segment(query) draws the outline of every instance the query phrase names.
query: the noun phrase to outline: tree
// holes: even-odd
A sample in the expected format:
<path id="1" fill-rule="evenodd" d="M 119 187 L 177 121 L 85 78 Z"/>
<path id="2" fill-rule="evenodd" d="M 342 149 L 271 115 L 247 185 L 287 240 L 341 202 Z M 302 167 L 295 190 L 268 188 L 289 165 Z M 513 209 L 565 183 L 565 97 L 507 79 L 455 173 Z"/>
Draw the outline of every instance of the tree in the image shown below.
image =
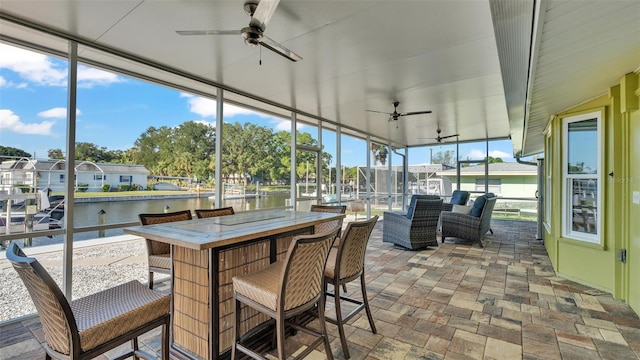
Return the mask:
<path id="1" fill-rule="evenodd" d="M 488 163 L 502 163 L 504 162 L 502 158 L 496 158 L 489 156 L 486 158 L 488 159 Z"/>
<path id="2" fill-rule="evenodd" d="M 28 153 L 23 150 L 17 148 L 11 147 L 0 146 L 0 156 L 13 157 L 20 157 L 31 158 L 31 154 Z M 0 158 L 0 163 L 4 160 Z"/>
<path id="3" fill-rule="evenodd" d="M 64 155 L 62 150 L 58 148 L 59 149 L 49 149 L 47 153 L 47 155 L 49 159 L 60 160 L 64 159 Z"/>
<path id="4" fill-rule="evenodd" d="M 455 151 L 451 150 L 450 150 L 443 151 L 439 151 L 434 154 L 432 158 L 432 164 L 440 164 L 448 166 L 455 167 L 457 162 L 456 155 Z"/>
<path id="5" fill-rule="evenodd" d="M 388 154 L 388 150 L 387 146 L 379 144 L 372 142 L 371 145 L 371 149 L 373 162 L 373 166 L 376 166 L 378 161 L 379 161 L 382 166 L 386 165 L 386 161 Z"/>

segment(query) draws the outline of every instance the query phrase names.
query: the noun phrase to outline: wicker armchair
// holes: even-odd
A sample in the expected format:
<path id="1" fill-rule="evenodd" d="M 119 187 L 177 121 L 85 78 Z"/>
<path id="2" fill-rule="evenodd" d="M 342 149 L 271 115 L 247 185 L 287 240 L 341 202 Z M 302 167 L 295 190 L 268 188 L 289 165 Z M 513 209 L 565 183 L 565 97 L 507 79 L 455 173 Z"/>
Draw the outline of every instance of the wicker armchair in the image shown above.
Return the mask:
<path id="1" fill-rule="evenodd" d="M 261 271 L 233 277 L 233 285 L 235 309 L 234 336 L 230 359 L 237 359 L 236 350 L 256 359 L 265 359 L 242 343 L 242 333 L 247 330 L 241 328 L 241 320 L 254 313 L 249 307 L 269 316 L 275 320 L 275 329 L 278 357 L 282 360 L 286 359 L 284 346 L 285 340 L 285 321 L 310 310 L 316 309 L 320 321 L 312 324 L 320 331 L 298 325 L 295 321 L 287 322 L 287 326 L 315 337 L 312 344 L 294 358 L 304 358 L 320 344 L 324 344 L 327 359 L 333 359 L 325 324 L 325 297 L 323 293 L 323 276 L 329 250 L 337 233 L 337 228 L 330 232 L 310 235 L 301 235 L 294 237 L 289 247 L 285 260 L 275 262 Z M 240 314 L 241 310 L 248 314 Z M 246 334 L 252 334 L 251 329 Z"/>
<path id="2" fill-rule="evenodd" d="M 197 218 L 208 218 L 229 215 L 234 215 L 234 211 L 233 207 L 223 207 L 225 208 L 207 209 L 196 209 L 195 212 Z"/>
<path id="3" fill-rule="evenodd" d="M 410 206 L 408 214 L 389 212 L 384 212 L 383 229 L 383 242 L 390 242 L 411 250 L 418 250 L 423 249 L 429 246 L 437 246 L 436 234 L 438 221 L 442 208 L 442 199 L 428 199 L 418 198 L 411 201 L 415 206 Z"/>
<path id="4" fill-rule="evenodd" d="M 337 325 L 345 359 L 350 359 L 344 328 L 344 324 L 361 311 L 364 308 L 373 334 L 377 332 L 369 305 L 367 295 L 365 283 L 365 271 L 364 264 L 366 248 L 372 231 L 378 219 L 377 215 L 368 220 L 349 223 L 338 247 L 330 250 L 325 271 L 325 295 L 335 298 L 335 305 L 336 319 L 326 317 L 326 321 Z M 362 300 L 349 297 L 340 294 L 340 285 L 345 286 L 359 277 L 360 281 Z M 342 300 L 355 304 L 355 308 L 349 306 L 350 312 L 343 317 L 341 302 Z M 327 292 L 327 284 L 333 284 L 334 293 Z"/>
<path id="5" fill-rule="evenodd" d="M 466 205 L 469 200 L 471 194 L 467 191 L 459 190 L 454 190 L 452 193 L 449 203 L 443 203 L 442 210 L 443 211 L 452 211 L 453 205 Z"/>
<path id="6" fill-rule="evenodd" d="M 149 289 L 137 281 L 132 281 L 73 301 L 69 303 L 56 283 L 36 259 L 27 257 L 14 242 L 7 249 L 6 255 L 25 285 L 38 312 L 44 332 L 46 359 L 91 359 L 130 341 L 133 349 L 118 358 L 122 359 L 133 356 L 134 358 L 155 359 L 155 356 L 138 348 L 137 337 L 157 327 L 162 326 L 162 359 L 169 359 L 169 345 L 170 295 L 165 295 Z"/>
<path id="7" fill-rule="evenodd" d="M 170 254 L 171 248 L 169 244 L 147 239 L 146 240 L 148 259 L 148 285 L 150 289 L 153 289 L 153 275 L 155 272 L 167 274 L 171 274 L 171 258 Z M 184 210 L 182 211 L 166 213 L 143 214 L 139 214 L 139 218 L 143 226 L 170 222 L 192 220 L 191 210 Z"/>
<path id="8" fill-rule="evenodd" d="M 471 240 L 478 243 L 482 249 L 483 245 L 481 240 L 490 229 L 490 225 L 492 213 L 497 197 L 488 195 L 482 195 L 476 199 L 470 214 L 466 214 L 451 212 L 442 212 L 441 216 L 442 228 L 441 240 L 444 243 L 446 237 L 453 237 Z"/>

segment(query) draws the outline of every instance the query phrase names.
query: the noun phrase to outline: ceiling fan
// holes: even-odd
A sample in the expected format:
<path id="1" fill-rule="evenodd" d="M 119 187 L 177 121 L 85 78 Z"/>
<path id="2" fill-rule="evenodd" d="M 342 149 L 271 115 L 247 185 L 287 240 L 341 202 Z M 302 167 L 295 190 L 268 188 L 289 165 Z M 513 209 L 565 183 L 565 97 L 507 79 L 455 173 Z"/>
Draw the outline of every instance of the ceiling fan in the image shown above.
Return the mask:
<path id="1" fill-rule="evenodd" d="M 407 112 L 401 113 L 397 112 L 397 108 L 399 104 L 399 101 L 394 101 L 393 104 L 394 108 L 394 112 L 393 113 L 383 112 L 372 110 L 365 110 L 369 112 L 370 112 L 386 114 L 389 115 L 388 121 L 396 121 L 400 118 L 398 117 L 406 116 L 424 114 L 428 114 L 433 112 L 430 110 L 411 112 Z"/>
<path id="2" fill-rule="evenodd" d="M 302 60 L 301 56 L 288 49 L 281 44 L 268 37 L 264 34 L 267 24 L 273 15 L 280 0 L 246 0 L 244 4 L 244 10 L 251 18 L 248 26 L 238 30 L 180 30 L 176 31 L 177 34 L 185 36 L 196 35 L 242 35 L 245 44 L 252 46 L 262 46 L 294 62 Z"/>
<path id="3" fill-rule="evenodd" d="M 437 130 L 437 137 L 433 138 L 434 139 L 439 143 L 443 142 L 442 141 L 442 140 L 453 137 L 458 137 L 459 135 L 460 134 L 456 134 L 444 136 L 440 136 L 441 132 L 441 130 L 439 127 Z"/>

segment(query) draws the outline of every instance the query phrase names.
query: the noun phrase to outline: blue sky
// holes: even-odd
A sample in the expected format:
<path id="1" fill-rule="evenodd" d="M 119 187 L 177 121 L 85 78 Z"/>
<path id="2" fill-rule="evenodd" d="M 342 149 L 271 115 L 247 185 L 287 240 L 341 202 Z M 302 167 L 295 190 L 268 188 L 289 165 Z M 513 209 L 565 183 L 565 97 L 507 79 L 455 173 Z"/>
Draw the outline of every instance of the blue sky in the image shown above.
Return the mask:
<path id="1" fill-rule="evenodd" d="M 215 123 L 215 101 L 182 93 L 178 91 L 81 65 L 78 72 L 77 123 L 77 141 L 93 143 L 111 150 L 125 150 L 131 148 L 135 140 L 150 126 L 176 126 L 188 121 Z M 48 149 L 65 149 L 67 93 L 67 66 L 66 61 L 0 43 L 0 145 L 18 148 L 33 154 L 38 158 L 46 158 Z M 290 130 L 289 121 L 255 113 L 235 106 L 225 105 L 225 122 L 250 122 L 280 130 Z M 363 141 L 344 137 L 342 145 L 342 163 L 347 166 L 362 165 L 366 164 L 366 148 Z M 506 161 L 513 161 L 510 141 L 501 141 L 490 144 L 489 155 L 502 158 Z M 479 159 L 485 156 L 484 143 L 460 145 L 460 157 Z M 410 151 L 410 164 L 429 163 L 429 149 Z M 335 149 L 335 140 L 330 137 L 323 137 L 324 149 Z M 455 149 L 455 145 L 435 146 L 433 152 Z M 299 131 L 315 131 L 309 126 L 300 126 Z"/>

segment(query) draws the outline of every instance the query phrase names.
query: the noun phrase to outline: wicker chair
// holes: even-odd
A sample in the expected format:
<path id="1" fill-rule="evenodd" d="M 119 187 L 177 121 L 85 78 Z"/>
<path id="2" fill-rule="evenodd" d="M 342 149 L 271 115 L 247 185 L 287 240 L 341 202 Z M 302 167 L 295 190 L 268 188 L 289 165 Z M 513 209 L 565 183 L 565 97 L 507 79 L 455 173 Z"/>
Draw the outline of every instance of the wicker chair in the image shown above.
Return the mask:
<path id="1" fill-rule="evenodd" d="M 229 215 L 234 215 L 234 211 L 233 207 L 223 207 L 225 208 L 209 209 L 196 209 L 195 212 L 197 218 L 208 218 Z"/>
<path id="2" fill-rule="evenodd" d="M 372 231 L 378 219 L 378 215 L 368 220 L 357 222 L 350 222 L 347 227 L 338 247 L 330 250 L 325 271 L 325 295 L 335 298 L 336 319 L 326 317 L 326 321 L 337 325 L 345 358 L 349 360 L 350 356 L 343 325 L 364 308 L 373 334 L 377 332 L 369 305 L 366 291 L 364 270 L 364 263 L 366 247 Z M 360 277 L 362 300 L 352 298 L 340 294 L 340 285 L 344 285 Z M 341 300 L 358 305 L 347 316 L 342 315 Z M 334 293 L 327 292 L 327 284 L 333 284 Z"/>
<path id="3" fill-rule="evenodd" d="M 332 231 L 319 234 L 295 236 L 291 243 L 285 260 L 273 263 L 259 272 L 233 277 L 233 284 L 235 308 L 234 339 L 231 351 L 231 360 L 235 359 L 238 350 L 256 359 L 265 359 L 241 343 L 241 304 L 248 306 L 275 319 L 275 329 L 278 357 L 282 360 L 286 358 L 284 349 L 285 325 L 286 320 L 315 308 L 317 303 L 320 332 L 299 325 L 294 322 L 286 322 L 289 327 L 316 337 L 315 341 L 295 358 L 303 358 L 323 341 L 327 358 L 333 359 L 325 324 L 325 297 L 323 293 L 323 273 L 331 245 L 337 234 L 337 227 Z"/>
<path id="4" fill-rule="evenodd" d="M 466 205 L 469 200 L 471 194 L 467 191 L 459 190 L 454 190 L 452 193 L 449 203 L 443 203 L 442 210 L 443 211 L 452 211 L 453 205 Z"/>
<path id="5" fill-rule="evenodd" d="M 429 246 L 438 246 L 436 236 L 438 221 L 442 207 L 442 199 L 432 200 L 419 198 L 415 200 L 415 205 L 409 208 L 408 214 L 389 212 L 384 212 L 383 229 L 383 242 L 390 242 L 411 250 L 418 250 L 423 249 Z"/>
<path id="6" fill-rule="evenodd" d="M 137 337 L 162 325 L 162 359 L 169 359 L 169 347 L 170 295 L 165 295 L 149 289 L 136 280 L 73 301 L 69 303 L 56 283 L 36 259 L 27 257 L 15 243 L 11 243 L 7 249 L 6 256 L 18 273 L 29 293 L 41 320 L 45 341 L 42 345 L 46 352 L 46 359 L 91 359 L 131 340 L 132 349 L 117 359 L 134 356 L 136 358 L 155 359 L 155 356 L 138 348 Z"/>
<path id="7" fill-rule="evenodd" d="M 341 233 L 343 221 L 343 217 L 339 219 L 315 225 L 314 232 L 316 234 L 325 232 L 333 230 L 335 227 L 339 228 L 337 236 L 340 237 Z M 338 206 L 316 205 L 312 205 L 310 211 L 313 212 L 319 212 L 330 213 L 345 214 L 346 210 L 346 205 Z"/>
<path id="8" fill-rule="evenodd" d="M 158 273 L 171 274 L 171 255 L 170 257 L 171 248 L 169 244 L 147 239 L 146 240 L 148 259 L 148 285 L 150 289 L 153 289 L 153 275 L 156 271 Z M 139 218 L 143 226 L 170 222 L 192 220 L 191 210 L 184 210 L 182 211 L 166 213 L 139 214 Z"/>
<path id="9" fill-rule="evenodd" d="M 442 229 L 441 240 L 444 243 L 446 237 L 453 237 L 471 240 L 478 243 L 482 249 L 483 245 L 481 240 L 488 231 L 491 231 L 490 225 L 492 213 L 497 197 L 486 194 L 481 196 L 476 199 L 470 214 L 466 214 L 451 212 L 442 212 Z"/>

